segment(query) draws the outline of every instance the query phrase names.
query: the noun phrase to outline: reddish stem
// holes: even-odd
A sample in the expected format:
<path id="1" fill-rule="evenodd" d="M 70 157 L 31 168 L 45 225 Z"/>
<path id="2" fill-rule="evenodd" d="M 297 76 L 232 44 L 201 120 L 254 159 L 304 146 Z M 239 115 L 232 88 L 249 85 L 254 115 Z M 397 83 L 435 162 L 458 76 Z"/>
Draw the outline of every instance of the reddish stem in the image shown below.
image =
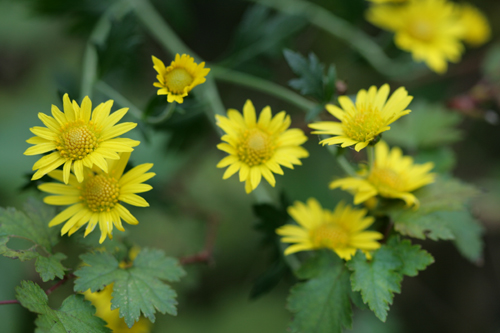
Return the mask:
<path id="1" fill-rule="evenodd" d="M 207 220 L 207 228 L 204 248 L 196 254 L 180 258 L 179 261 L 182 265 L 197 263 L 208 263 L 212 262 L 213 258 L 213 250 L 217 231 L 218 219 L 215 215 L 209 215 Z"/>

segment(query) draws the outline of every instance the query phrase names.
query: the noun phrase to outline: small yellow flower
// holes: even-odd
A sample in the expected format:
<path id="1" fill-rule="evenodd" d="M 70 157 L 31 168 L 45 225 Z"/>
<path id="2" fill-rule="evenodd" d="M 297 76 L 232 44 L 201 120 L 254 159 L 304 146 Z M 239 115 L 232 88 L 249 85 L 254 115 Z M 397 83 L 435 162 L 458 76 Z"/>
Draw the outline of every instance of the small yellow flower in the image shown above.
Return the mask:
<path id="1" fill-rule="evenodd" d="M 259 185 L 262 176 L 274 187 L 276 182 L 273 172 L 282 175 L 283 171 L 280 165 L 293 169 L 293 164 L 298 165 L 302 164 L 299 158 L 308 157 L 308 151 L 299 146 L 308 140 L 301 129 L 288 129 L 291 123 L 290 117 L 283 110 L 273 117 L 269 106 L 264 107 L 257 121 L 255 109 L 251 101 L 247 100 L 243 108 L 243 116 L 238 110 L 228 109 L 227 117 L 216 115 L 217 124 L 226 134 L 220 139 L 226 143 L 221 143 L 216 147 L 230 154 L 217 164 L 218 168 L 228 167 L 223 176 L 224 180 L 239 171 L 239 178 L 241 182 L 246 181 L 245 189 L 248 194 Z"/>
<path id="2" fill-rule="evenodd" d="M 136 322 L 130 329 L 126 324 L 124 319 L 119 317 L 119 309 L 111 310 L 111 304 L 113 288 L 113 282 L 102 290 L 91 293 L 90 289 L 84 292 L 83 294 L 86 299 L 91 302 L 96 309 L 95 317 L 96 316 L 106 321 L 107 325 L 112 331 L 114 333 L 150 333 L 152 324 L 145 317 L 141 316 L 138 322 Z"/>
<path id="3" fill-rule="evenodd" d="M 340 96 L 338 99 L 341 108 L 331 104 L 326 104 L 326 109 L 334 116 L 341 121 L 339 122 L 327 121 L 310 124 L 309 127 L 318 130 L 311 133 L 320 134 L 335 135 L 335 136 L 319 142 L 324 145 L 343 144 L 340 146 L 345 147 L 355 145 L 355 150 L 359 151 L 364 148 L 379 134 L 390 129 L 388 125 L 411 111 L 406 109 L 413 97 L 409 96 L 405 88 L 401 87 L 395 91 L 391 97 L 387 100 L 390 90 L 389 85 L 385 84 L 377 91 L 376 86 L 371 86 L 368 91 L 363 89 L 358 92 L 355 105 L 348 96 Z"/>
<path id="4" fill-rule="evenodd" d="M 457 18 L 457 9 L 453 3 L 445 0 L 419 0 L 417 1 L 410 1 L 404 6 L 372 6 L 368 11 L 366 17 L 371 23 L 384 29 L 395 32 L 394 40 L 397 46 L 403 50 L 411 52 L 415 61 L 424 61 L 428 67 L 438 73 L 444 73 L 447 69 L 447 61 L 458 63 L 464 48 L 460 40 L 464 30 L 464 26 Z"/>
<path id="5" fill-rule="evenodd" d="M 299 225 L 286 225 L 281 227 L 276 230 L 277 234 L 284 236 L 281 241 L 285 243 L 294 243 L 285 250 L 285 255 L 301 251 L 325 248 L 331 249 L 340 257 L 346 260 L 350 260 L 357 250 L 368 251 L 378 249 L 381 245 L 376 241 L 384 237 L 378 232 L 364 230 L 374 223 L 374 218 L 366 216 L 367 211 L 364 209 L 357 209 L 343 203 L 339 203 L 333 212 L 322 208 L 318 201 L 313 198 L 309 198 L 306 204 L 296 201 L 293 206 L 288 208 L 288 212 Z"/>
<path id="6" fill-rule="evenodd" d="M 329 188 L 334 189 L 339 187 L 354 194 L 354 203 L 357 204 L 364 202 L 378 195 L 388 198 L 398 198 L 404 200 L 408 207 L 414 205 L 417 209 L 420 204 L 418 200 L 411 192 L 421 187 L 434 182 L 436 175 L 428 172 L 433 168 L 433 163 L 429 162 L 424 164 L 414 164 L 412 158 L 408 156 L 403 156 L 400 148 L 396 147 L 391 150 L 385 142 L 381 141 L 375 147 L 375 159 L 372 171 L 362 170 L 359 177 L 348 177 L 339 179 L 330 183 Z"/>
<path id="7" fill-rule="evenodd" d="M 174 62 L 173 60 L 169 67 L 165 67 L 164 63 L 153 55 L 152 58 L 154 64 L 154 68 L 158 73 L 157 78 L 159 82 L 155 82 L 153 86 L 160 88 L 157 93 L 159 95 L 167 95 L 167 101 L 170 103 L 174 101 L 179 103 L 183 103 L 183 98 L 196 86 L 205 82 L 206 81 L 205 76 L 209 73 L 210 69 L 208 68 L 204 68 L 205 62 L 200 63 L 199 65 L 194 62 L 194 58 L 185 54 L 182 55 L 176 54 Z"/>
<path id="8" fill-rule="evenodd" d="M 119 159 L 118 152 L 130 152 L 141 142 L 129 139 L 117 137 L 135 128 L 137 124 L 129 122 L 115 125 L 127 112 L 128 108 L 121 109 L 110 115 L 111 108 L 113 104 L 112 100 L 99 104 L 92 113 L 92 104 L 88 97 L 84 98 L 81 107 L 75 101 L 71 102 L 67 94 L 63 96 L 64 113 L 52 104 L 52 117 L 40 112 L 37 117 L 48 127 L 34 127 L 29 130 L 37 136 L 31 138 L 26 142 L 36 145 L 27 149 L 23 154 L 28 155 L 37 155 L 49 152 L 51 153 L 40 158 L 33 166 L 33 170 L 39 170 L 33 175 L 32 180 L 38 179 L 55 169 L 64 164 L 63 169 L 63 181 L 68 184 L 72 167 L 78 183 L 84 180 L 84 167 L 92 168 L 94 164 L 108 173 L 108 164 L 105 159 Z"/>
<path id="9" fill-rule="evenodd" d="M 146 173 L 154 164 L 142 164 L 133 168 L 123 175 L 123 172 L 131 153 L 122 153 L 120 159 L 109 162 L 109 173 L 105 173 L 101 170 L 85 168 L 85 180 L 79 184 L 74 176 L 70 175 L 69 184 L 51 183 L 45 183 L 37 187 L 42 191 L 57 195 L 44 197 L 44 202 L 53 205 L 71 205 L 53 218 L 49 223 L 50 227 L 66 222 L 61 231 L 62 236 L 66 233 L 70 236 L 88 222 L 84 237 L 91 233 L 99 222 L 101 233 L 100 244 L 107 238 L 112 238 L 113 224 L 119 231 L 124 231 L 121 219 L 129 224 L 136 225 L 138 221 L 120 202 L 128 203 L 135 206 L 144 207 L 150 206 L 144 199 L 136 194 L 151 190 L 152 186 L 142 183 L 153 177 L 156 173 Z M 59 170 L 49 172 L 49 176 L 59 181 L 63 181 L 63 172 Z"/>
<path id="10" fill-rule="evenodd" d="M 467 3 L 459 5 L 459 18 L 461 22 L 465 27 L 464 33 L 462 37 L 465 42 L 471 46 L 477 47 L 487 42 L 491 37 L 491 29 L 488 20 L 480 10 L 472 5 Z"/>

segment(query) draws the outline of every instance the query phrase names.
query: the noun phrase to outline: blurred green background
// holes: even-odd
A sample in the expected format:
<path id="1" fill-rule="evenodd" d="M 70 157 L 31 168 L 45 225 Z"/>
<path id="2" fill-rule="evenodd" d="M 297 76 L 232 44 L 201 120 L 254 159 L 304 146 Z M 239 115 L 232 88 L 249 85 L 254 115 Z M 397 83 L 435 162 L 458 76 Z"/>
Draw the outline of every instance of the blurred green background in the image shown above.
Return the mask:
<path id="1" fill-rule="evenodd" d="M 215 214 L 219 220 L 213 263 L 187 266 L 188 276 L 174 287 L 179 291 L 179 316 L 158 316 L 153 332 L 197 333 L 216 333 L 285 332 L 290 316 L 285 307 L 288 290 L 294 282 L 291 278 L 281 281 L 275 289 L 257 299 L 249 299 L 251 287 L 272 261 L 271 253 L 261 245 L 251 207 L 255 197 L 244 194 L 244 187 L 235 177 L 222 182 L 223 170 L 214 167 L 225 154 L 214 147 L 220 140 L 194 102 L 192 114 L 177 114 L 164 124 L 155 127 L 141 126 L 132 131 L 131 137 L 143 141 L 130 158 L 134 164 L 152 162 L 157 176 L 150 181 L 155 189 L 144 195 L 151 208 L 130 208 L 141 224 L 126 227 L 128 239 L 142 247 L 164 248 L 168 255 L 180 257 L 195 253 L 203 248 L 207 223 L 202 214 Z M 466 114 L 461 126 L 465 139 L 453 146 L 456 157 L 455 175 L 480 187 L 484 193 L 474 204 L 473 210 L 486 227 L 484 261 L 477 266 L 462 258 L 450 242 L 418 242 L 435 257 L 436 262 L 415 278 L 405 278 L 401 295 L 396 295 L 387 323 L 383 324 L 368 311 L 356 311 L 352 332 L 500 332 L 500 132 L 497 124 L 485 121 L 481 114 Z M 60 1 L 0 0 L 0 206 L 20 207 L 28 196 L 41 196 L 34 189 L 20 190 L 28 183 L 33 163 L 39 158 L 23 156 L 30 127 L 42 124 L 37 117 L 38 112 L 50 113 L 50 104 L 61 105 L 60 94 L 66 92 L 78 99 L 83 54 L 89 33 L 100 11 L 109 1 L 65 1 L 73 13 L 56 15 Z M 285 46 L 305 54 L 313 50 L 324 63 L 335 63 L 339 78 L 346 81 L 350 95 L 363 88 L 384 83 L 388 80 L 375 71 L 344 43 L 297 19 L 297 34 L 271 47 L 258 58 L 235 65 L 237 69 L 266 78 L 285 86 L 293 75 L 279 50 Z M 245 12 L 252 4 L 244 1 L 158 0 L 154 4 L 187 45 L 209 62 L 228 61 L 227 55 L 238 46 L 232 38 Z M 152 85 L 156 77 L 151 62 L 152 54 L 168 62 L 172 57 L 130 17 L 130 25 L 124 26 L 124 43 L 109 60 L 109 69 L 103 68 L 103 78 L 141 109 L 153 101 L 156 90 Z M 500 1 L 471 1 L 487 14 L 494 32 L 493 40 L 482 48 L 467 51 L 461 63 L 452 66 L 446 75 L 439 76 L 430 72 L 419 79 L 394 81 L 391 85 L 404 85 L 416 99 L 445 102 L 453 97 L 465 93 L 484 77 L 480 70 L 483 57 L 498 40 Z M 330 210 L 342 198 L 351 199 L 338 191 L 328 191 L 326 184 L 338 170 L 333 157 L 317 144 L 317 137 L 311 136 L 306 146 L 311 155 L 301 166 L 277 178 L 277 188 L 271 192 L 277 197 L 284 190 L 290 200 L 305 200 L 313 195 Z M 306 129 L 302 112 L 294 106 L 270 96 L 220 81 L 218 88 L 225 107 L 241 109 L 246 99 L 251 98 L 258 111 L 268 104 L 276 112 L 284 109 L 292 114 L 293 126 Z M 367 1 L 316 0 L 319 4 L 371 34 L 394 55 L 406 57 L 397 51 L 386 34 L 382 34 L 362 18 Z M 25 278 L 42 284 L 31 263 L 0 257 L 0 300 L 15 299 L 14 288 Z M 0 306 L 0 332 L 33 332 L 34 316 L 18 304 Z M 71 282 L 51 294 L 50 301 L 54 308 L 71 292 Z M 94 106 L 108 98 L 96 92 L 93 99 Z M 71 245 L 66 236 L 60 246 L 66 252 Z M 78 262 L 76 252 L 67 259 L 68 265 Z M 498 114 L 498 105 L 483 109 Z M 40 15 L 37 6 L 53 15 Z"/>

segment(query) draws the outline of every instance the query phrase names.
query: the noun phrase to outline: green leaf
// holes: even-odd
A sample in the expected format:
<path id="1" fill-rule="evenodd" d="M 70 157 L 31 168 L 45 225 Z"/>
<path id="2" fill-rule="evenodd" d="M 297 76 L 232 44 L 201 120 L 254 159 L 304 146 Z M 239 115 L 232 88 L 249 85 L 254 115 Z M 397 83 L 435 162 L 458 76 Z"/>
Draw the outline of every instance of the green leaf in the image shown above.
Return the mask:
<path id="1" fill-rule="evenodd" d="M 93 253 L 85 254 L 80 257 L 86 265 L 74 272 L 78 278 L 75 283 L 74 291 L 81 292 L 89 289 L 93 292 L 113 282 L 113 296 L 111 309 L 119 308 L 120 317 L 124 317 L 126 323 L 130 327 L 138 320 L 141 313 L 151 321 L 155 321 L 154 314 L 157 310 L 162 313 L 168 313 L 176 316 L 176 292 L 160 280 L 166 280 L 172 282 L 178 281 L 185 273 L 176 259 L 166 257 L 161 250 L 143 249 L 136 257 L 130 268 L 120 268 L 118 260 L 108 253 Z"/>
<path id="2" fill-rule="evenodd" d="M 403 266 L 402 261 L 394 251 L 386 246 L 382 246 L 381 248 L 374 252 L 372 260 L 368 261 L 363 253 L 359 251 L 347 264 L 348 268 L 353 271 L 351 278 L 351 282 L 353 291 L 360 291 L 363 300 L 381 321 L 385 322 L 390 304 L 392 304 L 394 293 L 400 293 L 400 286 L 403 276 L 399 271 Z"/>
<path id="3" fill-rule="evenodd" d="M 442 105 L 434 105 L 421 102 L 422 103 L 413 104 L 411 108 L 411 116 L 401 118 L 396 122 L 391 125 L 391 130 L 383 133 L 383 138 L 393 145 L 397 145 L 412 150 L 433 148 L 454 143 L 460 140 L 463 136 L 461 131 L 455 127 L 463 120 L 460 114 L 446 110 Z"/>
<path id="4" fill-rule="evenodd" d="M 418 271 L 424 270 L 426 267 L 434 262 L 434 258 L 426 251 L 421 249 L 421 245 L 412 245 L 409 239 L 402 240 L 398 237 L 391 237 L 388 242 L 387 245 L 392 248 L 393 252 L 398 256 L 402 263 L 402 267 L 398 270 L 401 274 L 413 277 L 418 275 Z"/>
<path id="5" fill-rule="evenodd" d="M 315 257 L 311 258 L 305 266 L 298 271 L 299 277 L 310 276 L 315 276 L 305 282 L 296 284 L 291 290 L 288 300 L 288 309 L 294 314 L 294 318 L 290 326 L 291 331 L 297 333 L 331 333 L 342 332 L 342 327 L 351 328 L 352 322 L 352 312 L 350 300 L 351 290 L 349 283 L 349 273 L 345 266 L 343 261 L 331 251 L 321 251 Z"/>
<path id="6" fill-rule="evenodd" d="M 43 333 L 65 333 L 69 332 L 74 333 L 99 333 L 110 332 L 110 330 L 104 326 L 107 323 L 94 315 L 96 309 L 87 301 L 85 301 L 83 295 L 72 295 L 64 300 L 60 309 L 55 311 L 48 306 L 48 298 L 44 291 L 36 284 L 30 281 L 22 281 L 20 286 L 16 287 L 17 299 L 20 301 L 21 305 L 31 311 L 40 314 L 36 321 L 37 328 L 36 332 Z"/>
<path id="7" fill-rule="evenodd" d="M 335 92 L 336 71 L 334 66 L 330 65 L 325 76 L 324 72 L 325 70 L 325 65 L 319 62 L 319 60 L 315 54 L 310 53 L 308 58 L 303 57 L 300 53 L 285 49 L 284 54 L 285 58 L 294 73 L 299 76 L 299 78 L 290 80 L 289 85 L 293 88 L 299 91 L 303 95 L 311 96 L 318 100 L 321 103 L 326 103 L 332 100 Z M 318 111 L 312 108 L 311 113 Z"/>
<path id="8" fill-rule="evenodd" d="M 451 171 L 455 167 L 456 163 L 456 157 L 454 151 L 449 147 L 440 147 L 438 148 L 419 150 L 414 157 L 414 162 L 418 164 L 422 164 L 427 162 L 431 162 L 435 165 L 431 172 L 443 173 L 447 173 Z"/>
<path id="9" fill-rule="evenodd" d="M 61 279 L 64 277 L 65 272 L 66 268 L 60 262 L 68 257 L 61 253 L 57 253 L 49 257 L 39 256 L 35 263 L 35 269 L 40 275 L 43 281 L 46 282 L 55 279 L 56 276 Z"/>
<path id="10" fill-rule="evenodd" d="M 446 222 L 446 216 L 441 214 L 439 211 L 445 211 L 464 210 L 468 201 L 478 193 L 476 188 L 455 179 L 451 179 L 438 178 L 436 182 L 414 192 L 414 195 L 420 200 L 420 207 L 417 209 L 407 208 L 402 204 L 390 209 L 388 213 L 395 223 L 395 229 L 402 234 L 417 238 L 424 239 L 428 237 L 434 240 L 441 239 L 454 239 L 453 233 L 449 228 Z"/>

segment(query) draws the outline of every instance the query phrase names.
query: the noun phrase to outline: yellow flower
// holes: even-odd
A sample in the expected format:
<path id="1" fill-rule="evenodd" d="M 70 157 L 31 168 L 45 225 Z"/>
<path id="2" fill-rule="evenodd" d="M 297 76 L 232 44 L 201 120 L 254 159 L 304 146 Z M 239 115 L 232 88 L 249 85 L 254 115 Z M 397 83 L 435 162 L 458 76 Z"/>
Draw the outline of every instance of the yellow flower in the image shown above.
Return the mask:
<path id="1" fill-rule="evenodd" d="M 92 113 L 92 105 L 88 96 L 83 99 L 81 107 L 75 101 L 71 102 L 67 94 L 63 96 L 64 113 L 52 104 L 52 117 L 40 112 L 38 116 L 47 127 L 34 127 L 29 130 L 37 136 L 31 138 L 26 142 L 36 145 L 27 149 L 23 154 L 28 155 L 37 155 L 49 152 L 51 153 L 40 158 L 33 166 L 33 170 L 39 170 L 33 175 L 32 180 L 38 179 L 55 169 L 64 164 L 63 169 L 63 181 L 68 184 L 71 167 L 79 183 L 84 179 L 84 167 L 92 168 L 94 164 L 108 173 L 108 164 L 105 159 L 119 159 L 118 152 L 130 152 L 141 142 L 129 139 L 117 137 L 133 129 L 138 124 L 129 122 L 115 125 L 127 112 L 128 108 L 121 109 L 110 115 L 111 108 L 113 104 L 112 100 L 99 104 Z"/>
<path id="2" fill-rule="evenodd" d="M 301 165 L 299 158 L 308 157 L 308 151 L 299 146 L 308 140 L 301 129 L 288 129 L 291 123 L 290 117 L 283 111 L 272 117 L 270 106 L 264 107 L 257 121 L 255 109 L 251 101 L 247 100 L 243 108 L 243 116 L 238 110 L 228 109 L 227 117 L 216 115 L 217 125 L 227 134 L 222 136 L 221 140 L 226 142 L 216 146 L 231 155 L 224 158 L 217 164 L 218 168 L 228 167 L 223 176 L 224 180 L 239 171 L 239 178 L 241 182 L 246 181 L 245 189 L 248 194 L 259 185 L 262 176 L 274 187 L 276 182 L 273 172 L 282 175 L 283 171 L 280 165 L 293 169 L 293 164 Z"/>
<path id="3" fill-rule="evenodd" d="M 355 105 L 348 96 L 340 96 L 338 99 L 341 108 L 331 104 L 326 104 L 326 109 L 341 122 L 325 121 L 311 124 L 308 126 L 319 131 L 311 132 L 314 134 L 320 134 L 335 135 L 335 136 L 319 142 L 324 145 L 343 144 L 340 146 L 345 147 L 355 145 L 355 150 L 359 151 L 364 148 L 379 134 L 390 129 L 388 125 L 411 111 L 406 109 L 413 97 L 409 96 L 405 88 L 401 87 L 395 91 L 388 101 L 387 99 L 390 89 L 388 84 L 384 84 L 377 92 L 376 86 L 371 86 L 368 91 L 363 89 L 358 92 Z"/>
<path id="4" fill-rule="evenodd" d="M 205 82 L 206 81 L 205 76 L 209 73 L 210 69 L 208 68 L 204 68 L 205 62 L 200 63 L 199 65 L 194 62 L 194 58 L 185 54 L 182 55 L 176 54 L 174 62 L 173 60 L 169 67 L 165 67 L 164 63 L 153 55 L 152 58 L 154 64 L 154 68 L 158 73 L 157 78 L 159 82 L 155 82 L 153 86 L 160 88 L 157 93 L 159 95 L 167 95 L 167 101 L 170 103 L 174 101 L 179 103 L 183 103 L 183 98 L 196 86 Z"/>
<path id="5" fill-rule="evenodd" d="M 93 293 L 89 290 L 85 291 L 83 294 L 86 299 L 91 302 L 96 309 L 95 315 L 107 322 L 107 326 L 111 329 L 113 333 L 149 333 L 151 330 L 151 323 L 145 317 L 141 316 L 138 322 L 136 322 L 130 329 L 126 324 L 124 319 L 119 317 L 119 309 L 111 310 L 111 304 L 113 288 L 113 282 L 100 291 L 97 291 Z"/>
<path id="6" fill-rule="evenodd" d="M 462 37 L 465 42 L 471 46 L 476 47 L 481 45 L 487 42 L 491 37 L 491 29 L 489 23 L 487 19 L 481 11 L 472 5 L 467 3 L 464 3 L 459 6 L 460 13 L 459 18 L 461 22 L 465 27 L 464 33 Z"/>
<path id="7" fill-rule="evenodd" d="M 40 190 L 57 195 L 44 197 L 44 202 L 53 205 L 71 205 L 53 218 L 49 223 L 50 227 L 66 222 L 61 231 L 62 236 L 66 233 L 70 236 L 88 222 L 84 237 L 92 232 L 98 222 L 101 231 L 100 244 L 107 238 L 112 238 L 113 224 L 119 231 L 124 231 L 121 219 L 129 224 L 136 225 L 138 221 L 120 202 L 128 203 L 135 206 L 144 207 L 150 206 L 144 199 L 136 194 L 148 191 L 152 189 L 150 185 L 142 183 L 153 177 L 156 173 L 146 173 L 154 164 L 141 164 L 123 174 L 126 165 L 131 153 L 122 153 L 120 160 L 109 161 L 109 174 L 96 168 L 92 169 L 85 168 L 85 180 L 79 184 L 74 176 L 70 175 L 69 184 L 47 183 L 37 186 Z M 63 172 L 59 170 L 49 172 L 49 176 L 59 181 L 63 181 Z"/>
<path id="8" fill-rule="evenodd" d="M 372 171 L 362 170 L 359 177 L 348 177 L 336 180 L 330 183 L 329 188 L 334 189 L 339 187 L 354 194 L 354 203 L 357 204 L 364 202 L 377 195 L 388 198 L 398 198 L 404 200 L 407 206 L 419 207 L 419 201 L 411 192 L 421 187 L 434 182 L 435 178 L 435 174 L 429 172 L 433 167 L 433 163 L 429 162 L 424 164 L 414 164 L 412 158 L 408 156 L 403 156 L 400 148 L 396 147 L 389 151 L 389 147 L 385 142 L 381 141 L 375 147 L 375 159 Z"/>
<path id="9" fill-rule="evenodd" d="M 285 255 L 301 251 L 325 248 L 331 249 L 340 257 L 346 260 L 350 260 L 357 250 L 368 251 L 378 249 L 381 245 L 376 241 L 384 237 L 378 232 L 364 230 L 374 223 L 374 218 L 366 216 L 367 211 L 364 209 L 356 209 L 342 203 L 338 204 L 333 212 L 322 208 L 318 201 L 313 198 L 309 198 L 306 205 L 300 202 L 296 201 L 293 206 L 288 208 L 288 212 L 299 225 L 286 225 L 281 227 L 276 230 L 277 234 L 284 236 L 281 241 L 285 243 L 294 243 L 285 250 Z"/>
<path id="10" fill-rule="evenodd" d="M 403 6 L 372 6 L 367 13 L 367 19 L 373 24 L 385 29 L 395 32 L 395 42 L 398 47 L 412 53 L 414 61 L 423 61 L 433 70 L 438 73 L 444 73 L 447 69 L 447 61 L 458 62 L 464 49 L 460 40 L 464 30 L 464 26 L 457 18 L 457 10 L 454 4 L 445 0 L 414 0 Z"/>

